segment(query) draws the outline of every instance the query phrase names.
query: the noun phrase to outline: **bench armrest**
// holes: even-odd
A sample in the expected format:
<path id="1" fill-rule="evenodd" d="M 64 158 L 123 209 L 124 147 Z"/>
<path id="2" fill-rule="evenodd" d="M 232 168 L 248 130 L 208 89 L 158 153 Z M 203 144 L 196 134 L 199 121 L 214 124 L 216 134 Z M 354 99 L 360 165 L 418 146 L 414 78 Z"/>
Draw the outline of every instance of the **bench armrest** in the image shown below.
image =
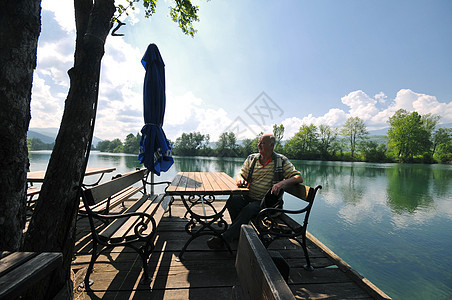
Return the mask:
<path id="1" fill-rule="evenodd" d="M 309 203 L 307 206 L 302 209 L 298 210 L 291 210 L 276 208 L 265 208 L 261 210 L 258 214 L 258 218 L 261 217 L 280 213 L 297 214 L 305 213 L 309 208 Z"/>
<path id="2" fill-rule="evenodd" d="M 163 184 L 167 184 L 168 187 L 171 183 L 170 181 L 154 182 L 154 183 L 144 180 L 145 185 L 146 184 L 153 185 Z"/>

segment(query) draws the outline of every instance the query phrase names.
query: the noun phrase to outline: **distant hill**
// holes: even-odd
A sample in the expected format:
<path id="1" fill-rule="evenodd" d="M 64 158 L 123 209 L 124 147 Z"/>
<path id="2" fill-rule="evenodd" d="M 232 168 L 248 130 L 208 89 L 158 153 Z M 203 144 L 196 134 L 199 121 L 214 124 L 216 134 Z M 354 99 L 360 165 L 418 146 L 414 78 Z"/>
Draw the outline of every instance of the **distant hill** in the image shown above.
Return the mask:
<path id="1" fill-rule="evenodd" d="M 32 138 L 36 138 L 40 139 L 43 143 L 49 144 L 54 142 L 56 138 L 59 129 L 57 128 L 30 128 L 27 134 L 27 137 L 31 139 Z M 97 147 L 98 142 L 102 140 L 94 136 L 93 139 L 93 147 Z"/>

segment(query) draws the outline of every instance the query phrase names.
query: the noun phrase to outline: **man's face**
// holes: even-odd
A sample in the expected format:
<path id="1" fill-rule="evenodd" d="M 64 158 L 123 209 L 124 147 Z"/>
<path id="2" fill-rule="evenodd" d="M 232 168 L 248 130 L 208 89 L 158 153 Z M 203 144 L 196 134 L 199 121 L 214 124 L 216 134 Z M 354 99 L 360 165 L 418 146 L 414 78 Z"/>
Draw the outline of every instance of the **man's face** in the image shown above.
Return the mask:
<path id="1" fill-rule="evenodd" d="M 267 156 L 271 154 L 273 151 L 273 146 L 271 145 L 270 138 L 266 136 L 264 136 L 260 138 L 258 144 L 258 149 L 259 153 L 263 156 Z"/>

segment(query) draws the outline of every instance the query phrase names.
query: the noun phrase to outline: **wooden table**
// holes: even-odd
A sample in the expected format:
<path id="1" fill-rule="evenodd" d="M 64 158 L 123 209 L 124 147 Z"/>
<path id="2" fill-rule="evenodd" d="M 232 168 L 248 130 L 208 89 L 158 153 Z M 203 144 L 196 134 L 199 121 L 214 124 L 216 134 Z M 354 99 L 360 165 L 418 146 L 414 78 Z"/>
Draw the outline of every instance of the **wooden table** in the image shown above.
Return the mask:
<path id="1" fill-rule="evenodd" d="M 41 187 L 37 187 L 33 186 L 33 183 L 43 183 L 46 171 L 36 171 L 34 172 L 27 172 L 27 205 L 30 206 L 34 202 L 33 197 L 40 193 Z M 104 174 L 113 172 L 117 168 L 112 167 L 110 168 L 87 168 L 84 176 L 89 176 L 93 175 L 100 174 L 100 176 L 96 182 L 92 184 L 84 184 L 86 187 L 98 185 L 103 178 Z"/>
<path id="2" fill-rule="evenodd" d="M 228 225 L 223 217 L 227 202 L 221 210 L 217 211 L 212 204 L 215 200 L 215 196 L 228 196 L 236 194 L 244 194 L 248 192 L 248 188 L 241 188 L 237 187 L 235 180 L 223 172 L 180 172 L 166 189 L 166 194 L 173 196 L 180 196 L 190 218 L 185 228 L 190 237 L 180 252 L 179 259 L 181 259 L 189 244 L 195 239 L 204 235 L 212 235 L 220 237 L 224 242 L 230 252 L 232 253 L 229 243 L 220 234 L 227 230 Z"/>
<path id="3" fill-rule="evenodd" d="M 49 276 L 62 262 L 62 253 L 45 253 L 23 252 L 12 252 L 0 251 L 0 299 L 15 299 L 20 296 L 24 295 L 28 288 L 34 285 L 44 278 Z"/>
<path id="4" fill-rule="evenodd" d="M 117 169 L 113 167 L 110 168 L 87 168 L 85 174 L 85 176 L 90 176 L 92 175 L 101 174 L 101 176 L 98 181 L 99 182 L 105 173 L 110 173 Z M 46 171 L 37 171 L 33 172 L 27 172 L 27 182 L 38 182 L 42 183 L 44 180 L 45 175 Z"/>

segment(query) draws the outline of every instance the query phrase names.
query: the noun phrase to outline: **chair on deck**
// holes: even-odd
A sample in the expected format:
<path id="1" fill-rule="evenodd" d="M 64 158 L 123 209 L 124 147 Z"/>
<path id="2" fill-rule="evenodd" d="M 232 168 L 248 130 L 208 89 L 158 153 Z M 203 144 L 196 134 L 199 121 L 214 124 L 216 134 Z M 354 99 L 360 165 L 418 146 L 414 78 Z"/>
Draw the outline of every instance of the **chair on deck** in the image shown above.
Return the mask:
<path id="1" fill-rule="evenodd" d="M 273 241 L 280 238 L 290 238 L 295 240 L 303 249 L 307 264 L 305 267 L 308 270 L 313 270 L 310 261 L 306 245 L 306 234 L 309 217 L 317 191 L 323 187 L 319 185 L 314 188 L 300 184 L 288 187 L 284 191 L 308 203 L 303 208 L 296 210 L 290 210 L 278 208 L 265 208 L 260 211 L 257 217 L 253 219 L 252 224 L 258 233 L 259 237 L 266 248 L 268 248 Z M 304 214 L 303 224 L 300 224 L 286 214 L 300 215 Z"/>

